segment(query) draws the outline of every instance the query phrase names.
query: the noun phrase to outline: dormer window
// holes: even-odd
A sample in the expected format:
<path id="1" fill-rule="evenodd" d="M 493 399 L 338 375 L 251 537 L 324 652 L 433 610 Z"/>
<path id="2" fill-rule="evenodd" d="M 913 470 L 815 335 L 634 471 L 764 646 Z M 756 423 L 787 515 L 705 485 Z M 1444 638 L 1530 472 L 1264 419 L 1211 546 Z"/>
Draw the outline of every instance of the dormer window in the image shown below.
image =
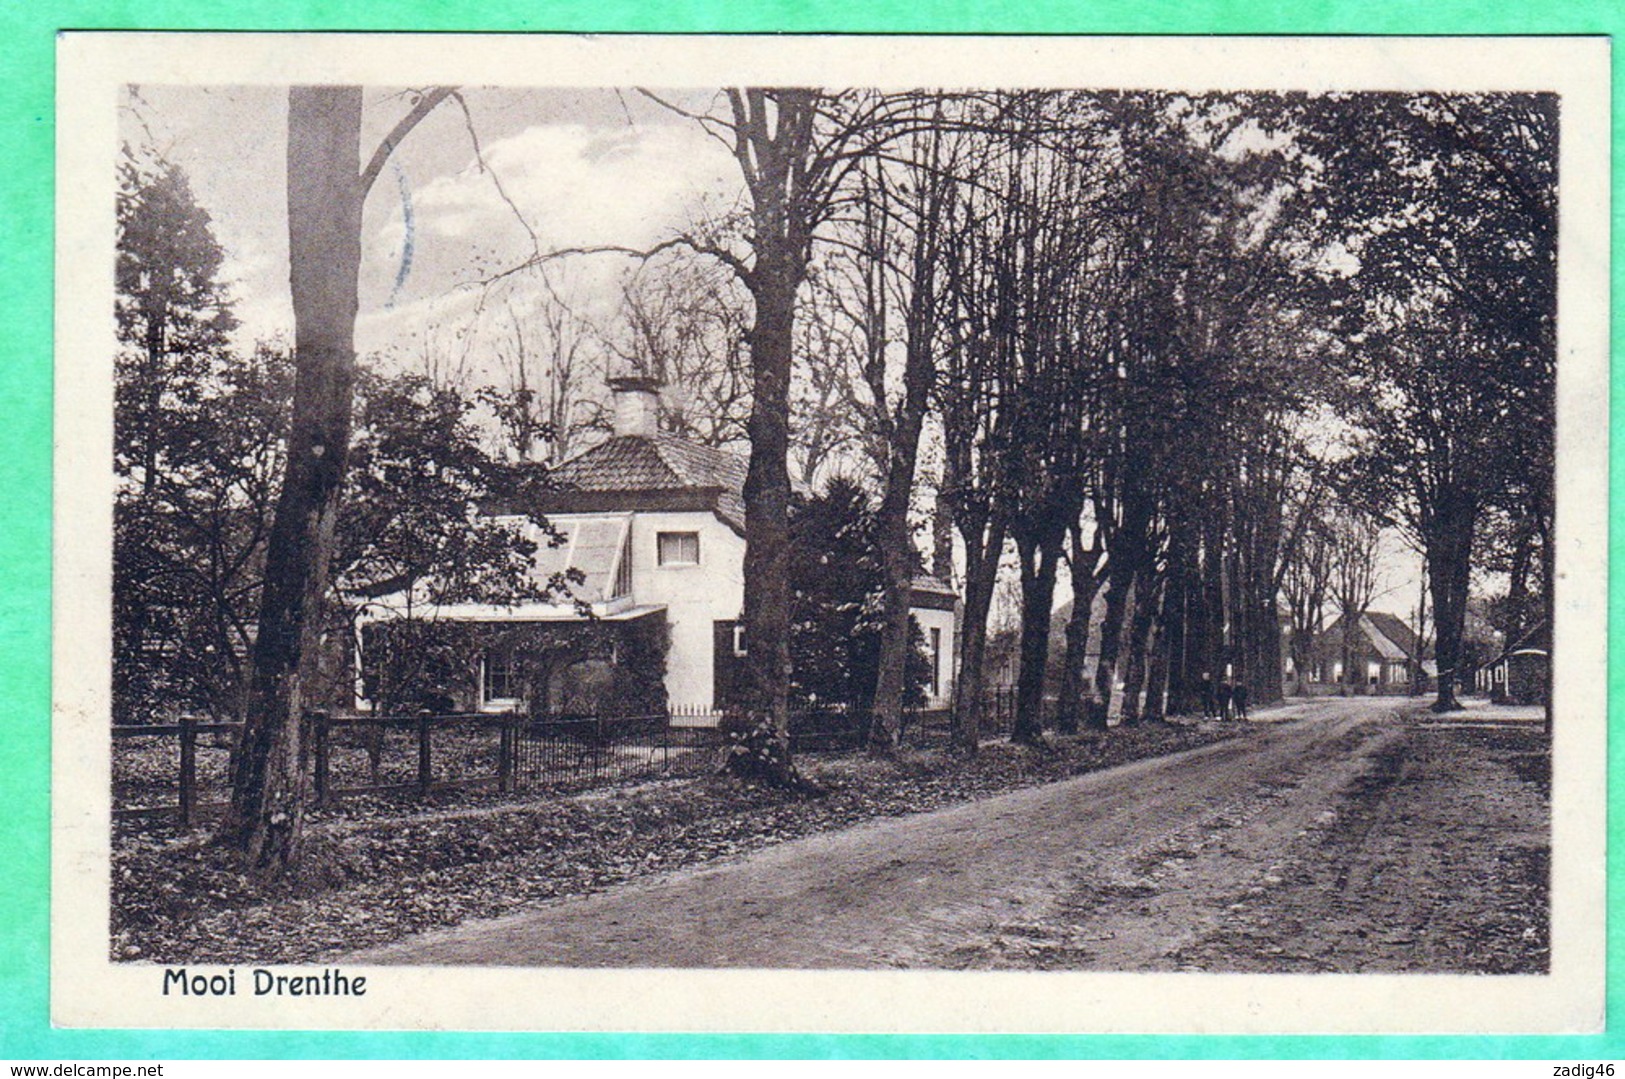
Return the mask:
<path id="1" fill-rule="evenodd" d="M 657 532 L 657 564 L 662 567 L 671 566 L 693 566 L 699 564 L 700 557 L 698 532 Z"/>
<path id="2" fill-rule="evenodd" d="M 611 592 L 611 597 L 616 598 L 630 595 L 632 590 L 632 575 L 631 538 L 629 534 L 623 543 L 618 560 Z"/>
<path id="3" fill-rule="evenodd" d="M 629 595 L 632 587 L 633 569 L 630 556 L 631 513 L 596 515 L 562 515 L 548 519 L 552 535 L 538 537 L 539 546 L 532 558 L 535 580 L 552 588 L 551 600 L 560 603 L 578 601 L 595 604 Z"/>

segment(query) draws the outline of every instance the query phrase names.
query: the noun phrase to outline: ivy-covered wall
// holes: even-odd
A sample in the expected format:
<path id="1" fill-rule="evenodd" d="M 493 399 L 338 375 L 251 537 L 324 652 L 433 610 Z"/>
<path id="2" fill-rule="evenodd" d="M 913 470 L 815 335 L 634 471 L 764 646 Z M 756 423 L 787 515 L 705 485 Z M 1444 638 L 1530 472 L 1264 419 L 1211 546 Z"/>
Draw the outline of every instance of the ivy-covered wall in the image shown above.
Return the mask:
<path id="1" fill-rule="evenodd" d="M 407 620 L 372 623 L 362 631 L 362 680 L 364 692 L 377 711 L 388 713 L 414 712 L 424 708 L 439 712 L 474 711 L 480 709 L 482 657 L 510 656 L 514 692 L 530 714 L 631 715 L 663 715 L 668 710 L 664 682 L 669 633 L 663 611 L 622 621 L 472 623 Z"/>

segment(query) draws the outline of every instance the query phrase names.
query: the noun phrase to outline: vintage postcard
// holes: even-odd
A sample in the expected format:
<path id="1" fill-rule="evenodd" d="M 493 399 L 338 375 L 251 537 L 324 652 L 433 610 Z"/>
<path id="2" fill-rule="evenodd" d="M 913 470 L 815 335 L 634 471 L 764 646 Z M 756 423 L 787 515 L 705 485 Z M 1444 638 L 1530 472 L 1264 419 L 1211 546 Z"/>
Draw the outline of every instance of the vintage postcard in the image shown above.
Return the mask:
<path id="1" fill-rule="evenodd" d="M 66 33 L 59 41 L 51 1019 L 60 1026 L 574 1031 L 1420 1033 L 1596 1032 L 1604 1019 L 1609 80 L 1606 38 L 1061 38 Z"/>

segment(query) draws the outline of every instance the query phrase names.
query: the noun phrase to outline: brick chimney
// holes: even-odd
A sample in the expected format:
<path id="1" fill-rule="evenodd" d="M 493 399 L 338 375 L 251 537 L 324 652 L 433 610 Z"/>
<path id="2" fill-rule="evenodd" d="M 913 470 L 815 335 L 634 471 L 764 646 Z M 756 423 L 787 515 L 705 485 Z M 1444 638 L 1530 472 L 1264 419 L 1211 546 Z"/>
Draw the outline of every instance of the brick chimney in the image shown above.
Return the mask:
<path id="1" fill-rule="evenodd" d="M 608 383 L 612 393 L 614 411 L 613 432 L 616 437 L 653 437 L 658 431 L 658 409 L 661 380 L 643 374 L 610 378 Z"/>

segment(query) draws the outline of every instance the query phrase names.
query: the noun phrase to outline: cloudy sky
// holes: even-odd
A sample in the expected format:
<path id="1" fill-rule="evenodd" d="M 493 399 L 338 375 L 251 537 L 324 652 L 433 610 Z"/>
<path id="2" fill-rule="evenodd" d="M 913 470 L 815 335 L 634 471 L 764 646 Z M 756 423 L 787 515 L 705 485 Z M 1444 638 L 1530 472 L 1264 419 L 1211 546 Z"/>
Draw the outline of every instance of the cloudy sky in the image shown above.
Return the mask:
<path id="1" fill-rule="evenodd" d="M 736 163 L 694 121 L 672 114 L 634 91 L 491 89 L 464 90 L 467 114 L 452 101 L 443 103 L 398 147 L 366 203 L 358 346 L 363 353 L 384 353 L 433 328 L 466 323 L 480 296 L 479 283 L 540 250 L 611 245 L 645 247 L 692 223 L 725 212 L 742 198 Z M 285 204 L 286 90 L 275 87 L 142 86 L 129 87 L 121 117 L 121 137 L 131 146 L 153 149 L 185 170 L 228 255 L 225 273 L 236 295 L 244 340 L 291 336 Z M 569 277 L 573 292 L 592 304 L 611 301 L 609 282 L 626 261 L 614 255 L 595 255 L 553 264 L 552 277 Z M 405 91 L 368 90 L 362 144 L 363 161 L 410 104 Z M 694 110 L 714 107 L 714 92 L 692 91 L 661 95 Z"/>

